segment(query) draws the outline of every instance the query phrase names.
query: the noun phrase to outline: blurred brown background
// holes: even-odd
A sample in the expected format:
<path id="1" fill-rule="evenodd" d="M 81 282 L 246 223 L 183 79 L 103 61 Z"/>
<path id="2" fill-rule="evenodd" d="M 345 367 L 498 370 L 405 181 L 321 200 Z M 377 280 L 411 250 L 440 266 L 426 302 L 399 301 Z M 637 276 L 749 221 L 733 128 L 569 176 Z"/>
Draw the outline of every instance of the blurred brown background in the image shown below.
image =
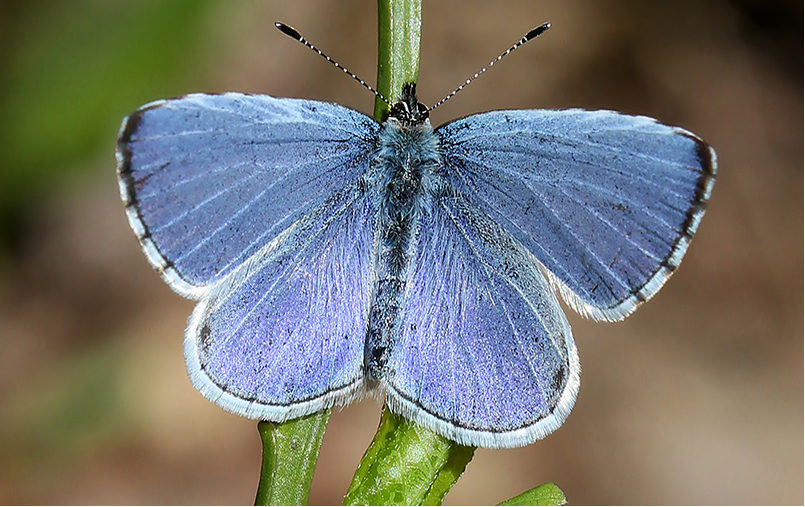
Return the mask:
<path id="1" fill-rule="evenodd" d="M 803 498 L 803 2 L 799 1 L 719 0 L 652 2 L 621 0 L 507 1 L 425 0 L 419 94 L 424 103 L 434 103 L 535 25 L 550 20 L 554 28 L 501 63 L 432 115 L 433 124 L 487 109 L 562 107 L 605 108 L 652 116 L 698 133 L 717 149 L 720 164 L 713 200 L 681 268 L 660 294 L 622 324 L 595 324 L 570 315 L 583 369 L 581 392 L 572 415 L 557 433 L 525 449 L 479 452 L 446 500 L 453 504 L 494 504 L 544 482 L 556 482 L 572 504 L 802 504 Z M 346 66 L 373 83 L 376 63 L 376 4 L 372 1 L 143 0 L 136 2 L 88 0 L 6 1 L 0 4 L 0 503 L 221 504 L 253 502 L 259 470 L 260 444 L 254 422 L 229 415 L 196 394 L 186 377 L 182 352 L 183 329 L 194 304 L 173 294 L 149 267 L 127 223 L 117 190 L 113 149 L 120 119 L 146 101 L 193 92 L 232 90 L 335 101 L 371 114 L 373 99 L 364 89 L 273 28 L 273 20 L 289 22 Z M 311 503 L 339 503 L 379 420 L 379 405 L 370 400 L 333 413 L 313 485 Z"/>

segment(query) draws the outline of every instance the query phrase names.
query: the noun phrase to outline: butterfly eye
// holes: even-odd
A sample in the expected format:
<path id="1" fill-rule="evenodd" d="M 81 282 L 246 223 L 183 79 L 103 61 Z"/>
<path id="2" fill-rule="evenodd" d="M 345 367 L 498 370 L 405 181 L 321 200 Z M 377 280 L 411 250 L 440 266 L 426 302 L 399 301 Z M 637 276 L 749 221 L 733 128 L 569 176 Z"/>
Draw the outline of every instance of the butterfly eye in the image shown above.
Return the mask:
<path id="1" fill-rule="evenodd" d="M 389 117 L 399 119 L 397 120 L 402 120 L 406 119 L 410 116 L 408 110 L 407 104 L 403 102 L 396 102 L 391 108 L 389 112 Z"/>

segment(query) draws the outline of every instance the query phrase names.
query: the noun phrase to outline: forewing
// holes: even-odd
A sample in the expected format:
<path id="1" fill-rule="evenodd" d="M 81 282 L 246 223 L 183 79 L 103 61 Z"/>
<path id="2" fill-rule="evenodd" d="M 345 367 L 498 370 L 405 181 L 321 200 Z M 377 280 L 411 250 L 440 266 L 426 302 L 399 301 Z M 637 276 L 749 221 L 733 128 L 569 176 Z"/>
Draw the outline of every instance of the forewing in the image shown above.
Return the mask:
<path id="1" fill-rule="evenodd" d="M 189 297 L 199 298 L 210 284 L 220 280 L 261 249 L 286 228 L 365 172 L 379 125 L 369 117 L 338 105 L 306 100 L 286 99 L 230 93 L 222 95 L 190 95 L 180 99 L 154 102 L 141 108 L 123 121 L 117 151 L 120 188 L 131 225 L 151 263 L 177 292 Z"/>
<path id="2" fill-rule="evenodd" d="M 407 292 L 397 331 L 398 340 L 390 354 L 386 379 L 389 405 L 395 410 L 463 445 L 504 448 L 526 445 L 549 434 L 561 425 L 573 406 L 579 385 L 579 362 L 569 326 L 554 293 L 541 273 L 536 259 L 510 235 L 461 196 L 442 198 L 420 222 L 412 283 Z"/>
<path id="3" fill-rule="evenodd" d="M 663 125 L 649 118 L 604 111 L 563 110 L 492 111 L 457 120 L 438 128 L 448 180 L 528 248 L 551 273 L 551 278 L 569 304 L 582 314 L 597 319 L 620 320 L 657 292 L 679 264 L 702 217 L 714 183 L 716 167 L 716 153 L 698 137 L 681 129 Z"/>
<path id="4" fill-rule="evenodd" d="M 189 375 L 195 387 L 209 399 L 227 410 L 249 418 L 280 421 L 314 412 L 337 403 L 346 402 L 361 392 L 363 352 L 366 326 L 376 208 L 361 190 L 356 187 L 337 194 L 282 234 L 281 240 L 266 247 L 217 286 L 199 304 L 191 317 L 185 340 L 185 352 Z"/>

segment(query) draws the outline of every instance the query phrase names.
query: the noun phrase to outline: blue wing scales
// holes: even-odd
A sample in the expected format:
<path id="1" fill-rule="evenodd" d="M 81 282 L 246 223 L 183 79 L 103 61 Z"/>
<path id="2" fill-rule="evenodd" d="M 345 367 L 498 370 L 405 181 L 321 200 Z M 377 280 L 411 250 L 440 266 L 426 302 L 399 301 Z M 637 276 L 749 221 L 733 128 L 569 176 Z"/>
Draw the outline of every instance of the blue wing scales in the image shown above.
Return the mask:
<path id="1" fill-rule="evenodd" d="M 280 240 L 265 247 L 208 293 L 191 316 L 185 339 L 185 354 L 191 381 L 202 394 L 227 410 L 249 418 L 280 421 L 321 410 L 336 403 L 345 403 L 363 391 L 363 354 L 368 312 L 376 207 L 363 190 L 352 187 L 336 194 L 280 235 Z"/>
<path id="2" fill-rule="evenodd" d="M 388 402 L 392 409 L 462 444 L 498 448 L 525 445 L 545 436 L 560 426 L 572 408 L 578 388 L 580 371 L 576 349 L 568 323 L 548 282 L 539 271 L 539 263 L 507 232 L 460 195 L 443 197 L 421 219 L 416 242 L 418 255 L 413 266 L 413 276 L 397 329 L 398 340 L 389 356 L 387 374 Z"/>
<path id="3" fill-rule="evenodd" d="M 151 262 L 174 290 L 188 297 L 199 298 L 211 284 L 221 280 L 272 240 L 282 231 L 366 172 L 379 125 L 369 117 L 341 106 L 315 101 L 229 93 L 222 95 L 190 95 L 180 99 L 156 102 L 145 106 L 124 120 L 118 142 L 118 173 L 122 196 L 131 224 Z"/>
<path id="4" fill-rule="evenodd" d="M 454 121 L 436 129 L 442 147 L 448 181 L 526 246 L 549 271 L 551 281 L 576 311 L 596 319 L 619 320 L 654 295 L 677 267 L 701 219 L 710 196 L 716 172 L 716 153 L 696 136 L 684 130 L 659 124 L 653 119 L 604 111 L 563 110 L 519 110 L 482 113 Z"/>

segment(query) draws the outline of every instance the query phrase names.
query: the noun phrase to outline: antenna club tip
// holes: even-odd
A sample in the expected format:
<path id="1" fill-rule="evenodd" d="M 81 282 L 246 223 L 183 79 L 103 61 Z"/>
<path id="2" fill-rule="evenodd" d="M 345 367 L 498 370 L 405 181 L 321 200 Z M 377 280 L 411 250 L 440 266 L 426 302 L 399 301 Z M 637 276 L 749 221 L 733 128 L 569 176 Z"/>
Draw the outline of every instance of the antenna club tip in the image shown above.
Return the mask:
<path id="1" fill-rule="evenodd" d="M 292 27 L 284 23 L 277 21 L 274 26 L 286 35 L 299 41 L 303 41 L 303 38 L 299 32 Z"/>
<path id="2" fill-rule="evenodd" d="M 540 35 L 546 31 L 551 27 L 551 22 L 546 22 L 528 32 L 524 37 L 526 41 L 528 41 Z"/>

